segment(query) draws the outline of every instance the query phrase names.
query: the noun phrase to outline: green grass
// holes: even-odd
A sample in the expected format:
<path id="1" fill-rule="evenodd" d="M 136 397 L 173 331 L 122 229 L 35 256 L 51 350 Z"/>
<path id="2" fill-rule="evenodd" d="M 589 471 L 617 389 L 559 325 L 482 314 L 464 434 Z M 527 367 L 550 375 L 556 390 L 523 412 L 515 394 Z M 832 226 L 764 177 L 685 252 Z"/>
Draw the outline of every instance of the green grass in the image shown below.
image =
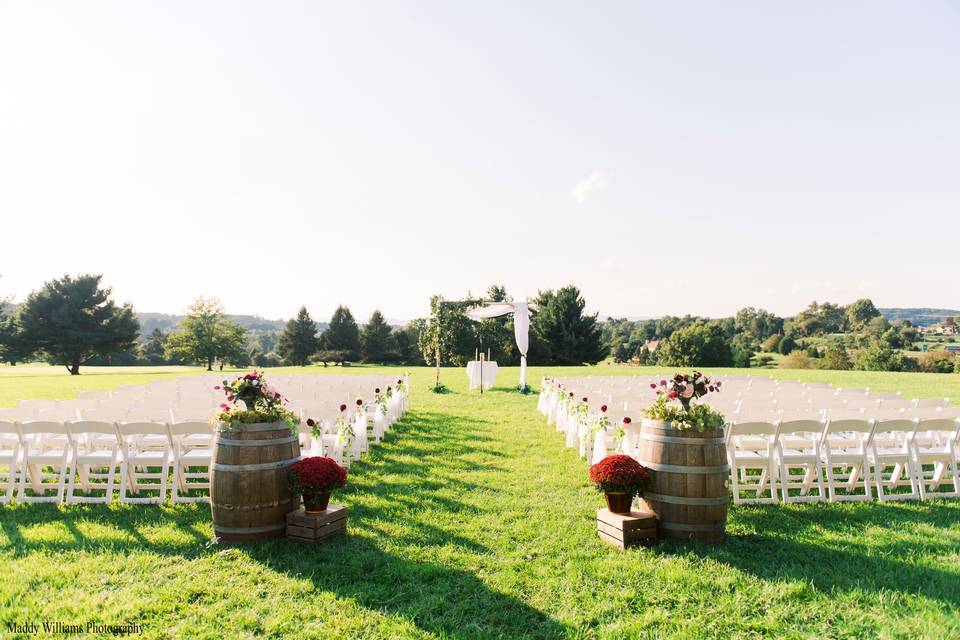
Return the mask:
<path id="1" fill-rule="evenodd" d="M 463 370 L 444 370 L 448 394 L 430 394 L 431 370 L 413 369 L 411 411 L 369 455 L 351 468 L 350 485 L 333 499 L 350 507 L 349 535 L 314 547 L 282 540 L 243 547 L 212 546 L 209 509 L 204 506 L 0 505 L 0 630 L 10 622 L 139 623 L 143 638 L 299 637 L 352 638 L 649 637 L 960 638 L 960 502 L 731 507 L 727 543 L 714 547 L 672 543 L 621 552 L 600 543 L 595 532 L 595 511 L 603 500 L 586 482 L 586 466 L 536 411 L 536 399 L 506 389 L 516 382 L 516 369 L 501 370 L 500 387 L 482 396 L 467 392 Z M 76 379 L 20 367 L 0 370 L 0 406 L 24 397 L 68 397 L 81 388 L 102 388 L 182 371 L 92 370 Z M 807 371 L 767 371 L 769 375 L 905 391 L 905 395 L 960 397 L 960 376 Z M 558 375 L 637 374 L 637 368 L 601 367 L 550 370 Z M 536 385 L 545 369 L 531 368 L 530 379 Z M 360 367 L 343 372 L 362 374 L 384 369 Z M 341 370 L 309 368 L 309 374 Z"/>

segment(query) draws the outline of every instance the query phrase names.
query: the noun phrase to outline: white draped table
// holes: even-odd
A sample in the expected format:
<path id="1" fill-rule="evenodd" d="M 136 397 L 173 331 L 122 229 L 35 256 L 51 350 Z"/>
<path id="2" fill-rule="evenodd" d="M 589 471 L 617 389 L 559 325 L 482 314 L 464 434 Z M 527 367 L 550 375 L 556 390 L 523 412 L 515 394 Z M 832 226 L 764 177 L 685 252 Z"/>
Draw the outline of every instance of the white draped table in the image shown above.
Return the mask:
<path id="1" fill-rule="evenodd" d="M 494 361 L 484 361 L 482 364 L 482 374 L 483 386 L 486 390 L 492 388 L 496 380 L 498 369 L 498 364 Z M 475 389 L 480 386 L 481 376 L 481 361 L 470 361 L 467 365 L 467 374 L 469 379 L 470 389 Z"/>

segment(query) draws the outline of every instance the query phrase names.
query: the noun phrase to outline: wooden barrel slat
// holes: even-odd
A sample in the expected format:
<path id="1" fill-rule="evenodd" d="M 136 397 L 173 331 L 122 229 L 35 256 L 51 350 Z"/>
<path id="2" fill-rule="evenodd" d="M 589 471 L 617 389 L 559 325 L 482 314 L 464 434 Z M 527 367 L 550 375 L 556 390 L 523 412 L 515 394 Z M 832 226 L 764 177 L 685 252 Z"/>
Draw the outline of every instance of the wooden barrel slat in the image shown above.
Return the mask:
<path id="1" fill-rule="evenodd" d="M 658 535 L 664 538 L 691 539 L 708 542 L 719 542 L 723 540 L 728 504 L 727 482 L 729 470 L 722 430 L 713 430 L 702 432 L 683 431 L 672 428 L 669 424 L 643 420 L 639 438 L 640 462 L 652 469 L 652 484 L 642 500 L 648 510 L 658 516 Z"/>
<path id="2" fill-rule="evenodd" d="M 246 425 L 243 429 L 218 430 L 211 469 L 211 509 L 215 535 L 225 541 L 241 542 L 285 536 L 286 514 L 299 508 L 297 497 L 290 494 L 286 481 L 289 466 L 300 458 L 299 442 L 285 423 Z"/>

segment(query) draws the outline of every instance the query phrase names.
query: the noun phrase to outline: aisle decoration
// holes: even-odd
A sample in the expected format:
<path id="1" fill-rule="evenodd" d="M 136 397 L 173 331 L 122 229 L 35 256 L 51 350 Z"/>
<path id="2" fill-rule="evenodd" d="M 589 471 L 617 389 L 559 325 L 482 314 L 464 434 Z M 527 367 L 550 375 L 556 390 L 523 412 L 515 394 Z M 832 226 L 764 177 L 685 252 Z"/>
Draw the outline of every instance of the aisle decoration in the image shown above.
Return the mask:
<path id="1" fill-rule="evenodd" d="M 625 416 L 613 433 L 613 438 L 616 453 L 624 453 L 623 446 L 623 442 L 626 435 L 626 425 L 631 424 L 631 418 Z"/>
<path id="2" fill-rule="evenodd" d="M 613 513 L 630 513 L 632 501 L 635 496 L 641 496 L 649 485 L 651 477 L 648 469 L 629 456 L 620 454 L 615 454 L 604 458 L 598 463 L 591 466 L 589 472 L 589 480 L 596 486 L 597 490 L 604 493 L 608 509 Z"/>
<path id="3" fill-rule="evenodd" d="M 679 373 L 669 380 L 661 380 L 659 384 L 651 383 L 650 387 L 655 391 L 657 398 L 650 407 L 645 410 L 644 414 L 649 419 L 671 424 L 674 429 L 701 431 L 718 428 L 724 421 L 723 415 L 700 401 L 709 394 L 720 391 L 721 381 L 713 382 L 698 370 L 689 375 Z"/>
<path id="4" fill-rule="evenodd" d="M 323 513 L 328 508 L 330 495 L 333 490 L 345 486 L 347 481 L 347 470 L 332 459 L 327 457 L 307 457 L 291 465 L 288 477 L 288 487 L 294 495 L 302 495 L 305 512 L 309 514 Z"/>
<path id="5" fill-rule="evenodd" d="M 298 432 L 299 418 L 292 412 L 286 408 L 286 400 L 279 391 L 267 382 L 262 372 L 254 371 L 237 378 L 231 382 L 225 380 L 213 388 L 224 392 L 227 402 L 221 403 L 212 418 L 212 423 L 241 431 L 245 425 L 260 423 L 285 423 L 294 435 Z"/>

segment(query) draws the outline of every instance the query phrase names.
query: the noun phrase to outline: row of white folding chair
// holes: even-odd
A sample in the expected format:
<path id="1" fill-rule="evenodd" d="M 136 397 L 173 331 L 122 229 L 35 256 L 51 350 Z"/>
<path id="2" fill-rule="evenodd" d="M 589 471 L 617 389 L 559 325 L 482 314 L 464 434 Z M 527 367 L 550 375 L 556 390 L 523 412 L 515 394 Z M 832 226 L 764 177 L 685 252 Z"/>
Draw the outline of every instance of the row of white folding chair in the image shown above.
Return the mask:
<path id="1" fill-rule="evenodd" d="M 958 473 L 957 438 L 960 433 L 960 420 L 935 418 L 924 420 L 803 420 L 733 423 L 727 427 L 727 440 L 735 502 L 777 502 L 777 484 L 780 488 L 780 499 L 786 502 L 820 501 L 825 498 L 825 483 L 831 500 L 868 500 L 872 498 L 870 476 L 872 468 L 878 500 L 960 496 L 960 477 Z M 948 470 L 952 471 L 953 492 L 938 492 Z M 911 493 L 890 494 L 883 490 L 910 485 Z M 750 499 L 740 498 L 742 489 L 752 489 L 757 497 Z M 864 495 L 853 492 L 859 482 L 863 483 Z M 788 472 L 798 468 L 804 472 L 800 478 Z M 768 488 L 771 496 L 765 498 L 760 496 Z M 749 470 L 760 471 L 759 476 L 748 474 Z M 799 495 L 791 495 L 790 490 L 798 490 Z M 846 490 L 843 494 L 836 493 L 839 488 Z"/>
<path id="2" fill-rule="evenodd" d="M 174 474 L 172 497 L 173 502 L 193 502 L 207 498 L 187 495 L 193 489 L 209 489 L 209 467 L 212 456 L 212 432 L 209 423 L 118 423 L 87 421 L 83 422 L 30 422 L 18 423 L 0 422 L 0 439 L 4 444 L 0 453 L 0 465 L 7 465 L 6 490 L 0 501 L 10 501 L 16 484 L 18 500 L 25 502 L 73 502 L 111 502 L 116 475 L 119 466 L 121 502 L 162 502 L 166 497 L 168 475 L 172 465 Z M 77 495 L 76 482 L 79 478 L 81 491 L 103 490 L 105 495 L 94 497 Z M 46 495 L 45 486 L 50 478 L 55 480 L 56 495 Z M 158 490 L 157 496 L 141 497 L 133 495 L 144 490 Z M 43 495 L 31 496 L 26 493 L 28 478 L 33 490 Z M 204 473 L 191 471 L 190 467 L 207 467 Z M 56 473 L 45 471 L 45 466 L 57 469 Z M 155 483 L 144 484 L 144 480 L 157 480 Z M 150 471 L 148 467 L 159 468 L 160 472 Z"/>

